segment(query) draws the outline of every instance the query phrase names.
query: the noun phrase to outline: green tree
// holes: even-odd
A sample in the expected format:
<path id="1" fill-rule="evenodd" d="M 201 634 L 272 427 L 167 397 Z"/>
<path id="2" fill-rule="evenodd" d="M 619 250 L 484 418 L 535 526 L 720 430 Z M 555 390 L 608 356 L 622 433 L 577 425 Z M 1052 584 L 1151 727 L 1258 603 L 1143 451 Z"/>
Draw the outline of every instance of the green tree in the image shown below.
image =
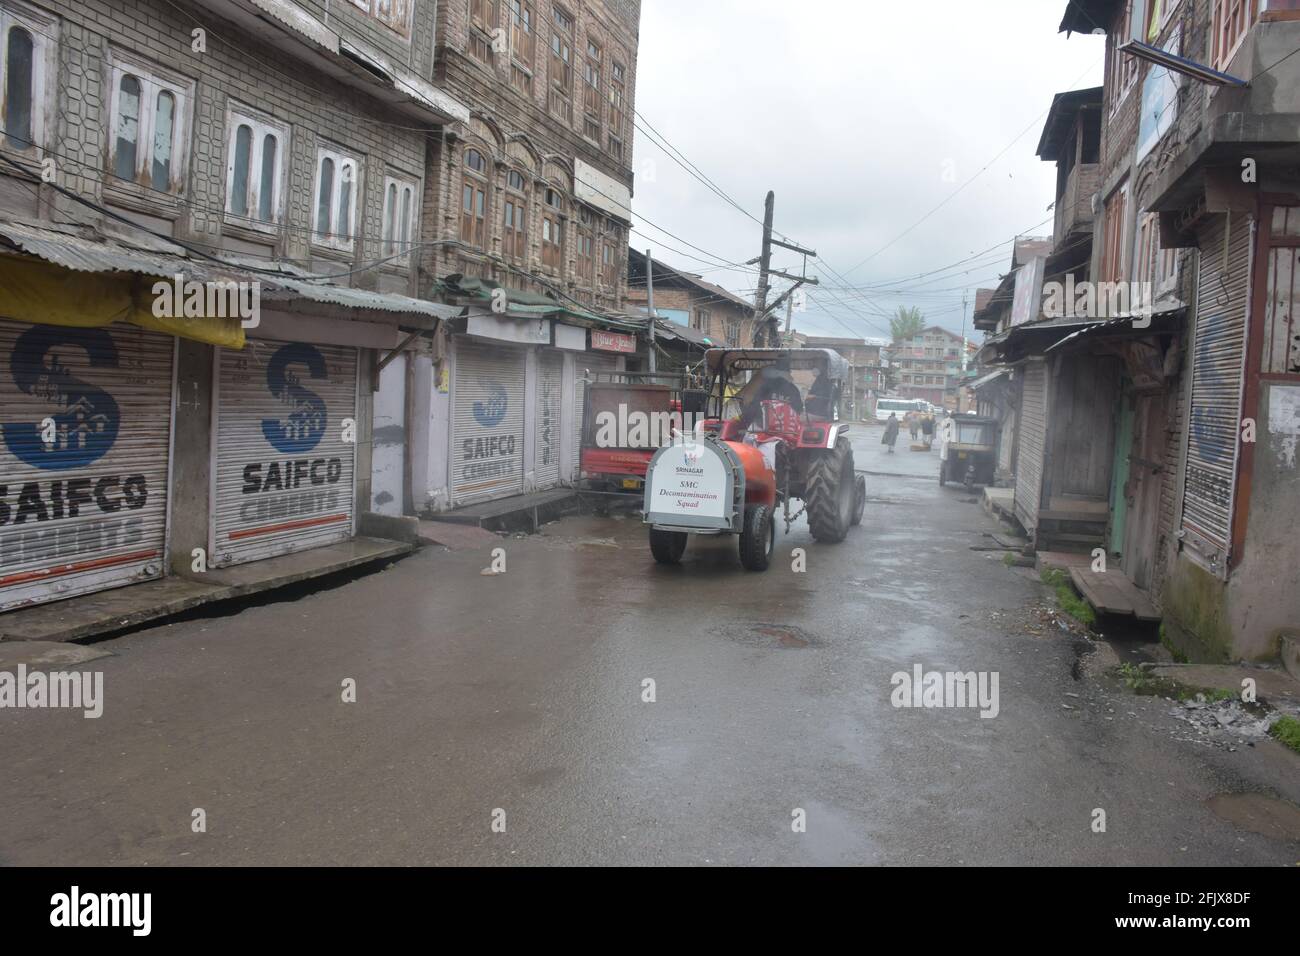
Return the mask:
<path id="1" fill-rule="evenodd" d="M 924 322 L 922 312 L 916 307 L 909 307 L 899 306 L 896 316 L 889 318 L 893 341 L 897 342 L 901 340 L 909 339 L 924 330 Z"/>

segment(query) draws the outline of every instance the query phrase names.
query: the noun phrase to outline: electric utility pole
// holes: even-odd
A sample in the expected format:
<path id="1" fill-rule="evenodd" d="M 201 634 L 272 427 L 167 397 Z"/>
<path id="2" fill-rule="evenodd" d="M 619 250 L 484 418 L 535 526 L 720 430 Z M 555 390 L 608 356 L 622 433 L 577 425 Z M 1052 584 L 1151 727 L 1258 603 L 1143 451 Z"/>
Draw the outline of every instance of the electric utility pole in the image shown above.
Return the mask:
<path id="1" fill-rule="evenodd" d="M 774 192 L 769 190 L 765 200 L 762 251 L 759 257 L 749 261 L 746 265 L 759 264 L 760 272 L 758 285 L 755 296 L 755 312 L 754 345 L 758 347 L 779 347 L 781 343 L 780 324 L 775 312 L 794 290 L 805 283 L 818 284 L 818 278 L 806 276 L 807 256 L 816 257 L 817 252 L 773 238 Z M 797 276 L 771 268 L 771 257 L 772 245 L 800 253 L 804 256 L 804 275 Z M 769 305 L 767 299 L 770 289 L 769 279 L 774 275 L 790 280 L 795 284 Z"/>
<path id="2" fill-rule="evenodd" d="M 649 333 L 648 338 L 648 370 L 652 375 L 657 371 L 656 350 L 656 315 L 654 305 L 653 272 L 653 262 L 651 249 L 646 249 L 647 308 Z"/>

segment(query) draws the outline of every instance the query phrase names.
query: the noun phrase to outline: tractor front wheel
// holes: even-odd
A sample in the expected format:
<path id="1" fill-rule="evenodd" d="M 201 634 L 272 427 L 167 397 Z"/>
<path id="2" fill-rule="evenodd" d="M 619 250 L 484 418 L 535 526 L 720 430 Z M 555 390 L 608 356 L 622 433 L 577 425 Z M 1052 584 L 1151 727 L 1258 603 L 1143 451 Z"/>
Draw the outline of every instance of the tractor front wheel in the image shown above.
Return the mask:
<path id="1" fill-rule="evenodd" d="M 742 565 L 749 571 L 765 571 L 769 566 L 774 549 L 776 528 L 771 509 L 764 505 L 755 505 L 745 509 L 743 530 L 739 538 L 739 554 Z"/>
<path id="2" fill-rule="evenodd" d="M 847 437 L 839 437 L 834 448 L 821 453 L 810 465 L 806 484 L 806 502 L 809 528 L 814 539 L 820 542 L 831 543 L 840 542 L 846 537 L 853 518 L 856 504 L 856 477 L 851 446 Z"/>
<path id="3" fill-rule="evenodd" d="M 650 549 L 656 562 L 660 564 L 676 565 L 680 563 L 687 544 L 688 534 L 684 532 L 665 531 L 652 527 L 649 532 Z"/>

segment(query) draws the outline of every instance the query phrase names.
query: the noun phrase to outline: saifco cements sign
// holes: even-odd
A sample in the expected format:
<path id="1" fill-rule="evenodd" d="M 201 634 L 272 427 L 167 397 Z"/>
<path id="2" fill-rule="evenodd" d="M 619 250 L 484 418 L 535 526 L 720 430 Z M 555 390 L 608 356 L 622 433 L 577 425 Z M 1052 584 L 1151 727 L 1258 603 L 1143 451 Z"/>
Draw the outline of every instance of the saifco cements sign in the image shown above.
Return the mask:
<path id="1" fill-rule="evenodd" d="M 173 344 L 171 338 L 131 327 L 71 328 L 0 321 L 0 609 L 78 595 L 163 574 L 171 411 Z"/>
<path id="2" fill-rule="evenodd" d="M 525 352 L 507 348 L 484 349 L 463 345 L 456 350 L 455 365 L 452 476 L 453 494 L 457 503 L 517 493 L 522 490 L 524 458 Z"/>
<path id="3" fill-rule="evenodd" d="M 356 379 L 356 349 L 330 346 L 251 340 L 243 351 L 222 350 L 218 391 L 218 421 L 216 511 L 211 562 L 216 567 L 312 548 L 351 537 L 353 524 Z M 353 419 L 352 431 L 345 431 L 345 419 Z"/>

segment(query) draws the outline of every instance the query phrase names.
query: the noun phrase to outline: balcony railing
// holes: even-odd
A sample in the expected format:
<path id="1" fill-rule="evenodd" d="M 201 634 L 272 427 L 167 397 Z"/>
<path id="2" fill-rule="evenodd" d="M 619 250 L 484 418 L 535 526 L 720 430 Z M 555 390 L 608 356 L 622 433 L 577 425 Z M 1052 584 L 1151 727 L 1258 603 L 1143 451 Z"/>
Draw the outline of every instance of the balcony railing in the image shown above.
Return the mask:
<path id="1" fill-rule="evenodd" d="M 1093 224 L 1092 197 L 1099 187 L 1099 166 L 1095 164 L 1077 164 L 1068 175 L 1064 192 L 1058 200 L 1055 209 L 1054 232 L 1054 245 L 1058 250 L 1066 243 L 1071 235 L 1090 230 Z"/>

